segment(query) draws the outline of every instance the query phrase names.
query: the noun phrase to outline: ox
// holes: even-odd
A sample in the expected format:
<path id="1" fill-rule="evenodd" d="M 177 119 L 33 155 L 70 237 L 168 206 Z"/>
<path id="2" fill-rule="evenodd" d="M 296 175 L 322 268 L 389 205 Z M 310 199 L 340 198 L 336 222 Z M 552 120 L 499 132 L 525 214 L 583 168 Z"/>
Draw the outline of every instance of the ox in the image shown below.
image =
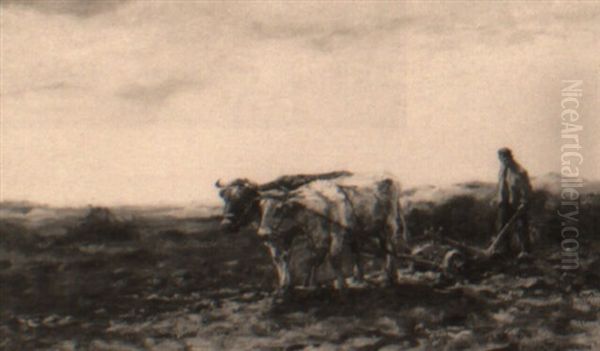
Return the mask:
<path id="1" fill-rule="evenodd" d="M 327 173 L 311 174 L 286 175 L 264 184 L 258 184 L 244 178 L 239 178 L 225 184 L 218 180 L 214 185 L 220 189 L 219 193 L 224 202 L 223 217 L 221 224 L 222 229 L 232 232 L 236 232 L 240 228 L 249 224 L 258 222 L 260 218 L 260 210 L 259 205 L 261 192 L 277 189 L 285 191 L 290 191 L 316 180 L 324 180 L 350 176 L 352 173 L 345 171 L 336 171 Z"/>
<path id="2" fill-rule="evenodd" d="M 379 249 L 386 257 L 385 269 L 389 283 L 394 283 L 397 278 L 395 256 L 399 249 L 401 229 L 406 240 L 407 231 L 399 203 L 400 184 L 391 177 L 383 176 L 365 178 L 347 177 L 326 181 L 316 181 L 290 192 L 271 192 L 263 194 L 260 202 L 261 218 L 258 234 L 265 242 L 270 251 L 279 279 L 279 291 L 284 292 L 289 289 L 291 281 L 288 264 L 293 239 L 301 235 L 306 237 L 313 254 L 309 272 L 305 284 L 313 284 L 318 267 L 327 259 L 333 269 L 336 280 L 336 287 L 343 289 L 345 284 L 341 266 L 342 250 L 346 242 L 350 246 L 353 258 L 354 278 L 360 282 L 364 279 L 360 254 L 367 242 L 375 241 Z"/>

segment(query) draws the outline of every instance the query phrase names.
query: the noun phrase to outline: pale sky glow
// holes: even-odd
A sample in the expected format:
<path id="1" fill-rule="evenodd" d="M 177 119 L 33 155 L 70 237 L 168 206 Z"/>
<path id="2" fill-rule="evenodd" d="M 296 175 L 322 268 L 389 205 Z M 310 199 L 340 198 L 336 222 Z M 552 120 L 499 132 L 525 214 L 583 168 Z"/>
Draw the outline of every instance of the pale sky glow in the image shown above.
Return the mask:
<path id="1" fill-rule="evenodd" d="M 1 200 L 26 200 L 55 204 L 141 204 L 198 202 L 219 203 L 213 184 L 217 178 L 247 177 L 262 182 L 283 174 L 346 169 L 359 172 L 391 171 L 407 186 L 429 183 L 440 184 L 477 179 L 494 181 L 497 171 L 496 148 L 510 145 L 519 161 L 535 176 L 560 169 L 560 92 L 562 79 L 584 79 L 581 113 L 584 177 L 600 179 L 599 111 L 600 43 L 600 2 L 455 2 L 443 4 L 430 2 L 300 2 L 100 1 L 11 1 L 2 2 L 1 12 Z"/>

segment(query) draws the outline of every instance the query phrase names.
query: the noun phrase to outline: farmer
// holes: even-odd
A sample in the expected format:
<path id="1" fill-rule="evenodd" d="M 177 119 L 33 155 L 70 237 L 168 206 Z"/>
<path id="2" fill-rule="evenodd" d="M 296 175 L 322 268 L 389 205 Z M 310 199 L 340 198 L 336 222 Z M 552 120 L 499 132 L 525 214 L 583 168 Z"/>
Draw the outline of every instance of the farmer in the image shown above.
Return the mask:
<path id="1" fill-rule="evenodd" d="M 499 174 L 498 193 L 498 230 L 502 229 L 511 219 L 519 209 L 519 213 L 516 216 L 514 226 L 513 237 L 516 233 L 516 241 L 520 249 L 519 258 L 524 258 L 529 256 L 530 251 L 529 224 L 528 207 L 531 195 L 531 185 L 527 171 L 518 163 L 514 159 L 512 152 L 509 148 L 502 148 L 498 150 L 498 155 L 501 165 Z M 499 248 L 499 254 L 508 254 L 511 247 L 511 235 L 507 235 Z"/>

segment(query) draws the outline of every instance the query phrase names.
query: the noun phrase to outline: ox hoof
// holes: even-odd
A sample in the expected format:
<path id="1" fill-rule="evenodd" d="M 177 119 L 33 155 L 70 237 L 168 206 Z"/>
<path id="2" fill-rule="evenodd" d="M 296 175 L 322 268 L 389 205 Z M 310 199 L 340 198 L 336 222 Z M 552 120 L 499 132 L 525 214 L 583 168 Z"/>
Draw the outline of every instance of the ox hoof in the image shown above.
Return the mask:
<path id="1" fill-rule="evenodd" d="M 455 285 L 457 282 L 455 278 L 454 277 L 447 274 L 440 274 L 436 279 L 433 284 L 435 288 L 441 289 L 449 287 Z"/>
<path id="2" fill-rule="evenodd" d="M 518 255 L 517 260 L 517 262 L 520 263 L 529 263 L 533 261 L 534 259 L 532 255 L 530 253 L 526 252 L 522 252 Z"/>
<path id="3" fill-rule="evenodd" d="M 336 300 L 344 301 L 347 299 L 348 295 L 348 291 L 346 288 L 340 289 L 335 288 L 332 290 L 330 290 L 331 294 L 331 297 Z"/>
<path id="4" fill-rule="evenodd" d="M 399 284 L 399 280 L 397 279 L 385 279 L 384 281 L 383 279 L 382 287 L 385 288 L 393 288 L 398 286 Z"/>
<path id="5" fill-rule="evenodd" d="M 389 280 L 389 279 L 384 281 L 382 287 L 385 288 L 390 288 L 394 287 L 398 285 L 398 281 L 396 280 Z"/>
<path id="6" fill-rule="evenodd" d="M 280 289 L 275 291 L 272 295 L 272 299 L 274 303 L 280 303 L 285 302 L 290 298 L 291 294 L 291 289 Z"/>
<path id="7" fill-rule="evenodd" d="M 393 273 L 395 274 L 386 274 L 385 278 L 383 281 L 383 287 L 391 287 L 396 286 L 399 284 L 399 280 L 397 272 Z"/>
<path id="8" fill-rule="evenodd" d="M 353 288 L 364 288 L 368 287 L 368 283 L 363 279 L 359 279 L 353 278 L 347 282 L 348 286 L 349 286 Z"/>

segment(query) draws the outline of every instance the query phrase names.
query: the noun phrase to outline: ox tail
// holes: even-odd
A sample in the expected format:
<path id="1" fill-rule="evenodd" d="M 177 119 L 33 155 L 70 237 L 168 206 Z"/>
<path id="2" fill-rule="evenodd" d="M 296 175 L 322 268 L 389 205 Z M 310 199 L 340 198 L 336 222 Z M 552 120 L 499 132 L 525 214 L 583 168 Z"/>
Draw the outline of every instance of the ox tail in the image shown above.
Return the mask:
<path id="1" fill-rule="evenodd" d="M 407 222 L 403 208 L 401 198 L 401 186 L 398 184 L 396 184 L 396 188 L 395 197 L 397 202 L 396 209 L 397 211 L 396 216 L 398 224 L 399 232 L 400 230 L 402 240 L 405 247 L 408 248 L 411 238 L 410 232 L 408 227 Z"/>
<path id="2" fill-rule="evenodd" d="M 397 216 L 399 229 L 401 232 L 401 236 L 404 243 L 407 247 L 409 245 L 411 237 L 406 218 L 400 202 L 400 200 L 398 200 L 397 211 Z"/>
<path id="3" fill-rule="evenodd" d="M 396 200 L 396 203 L 392 205 L 392 209 L 395 206 L 396 213 L 394 215 L 396 223 L 396 230 L 395 237 L 402 242 L 400 246 L 404 249 L 408 249 L 410 237 L 408 228 L 401 202 L 401 186 L 399 182 L 392 178 L 387 178 L 378 184 L 378 190 L 389 195 L 392 202 Z"/>

